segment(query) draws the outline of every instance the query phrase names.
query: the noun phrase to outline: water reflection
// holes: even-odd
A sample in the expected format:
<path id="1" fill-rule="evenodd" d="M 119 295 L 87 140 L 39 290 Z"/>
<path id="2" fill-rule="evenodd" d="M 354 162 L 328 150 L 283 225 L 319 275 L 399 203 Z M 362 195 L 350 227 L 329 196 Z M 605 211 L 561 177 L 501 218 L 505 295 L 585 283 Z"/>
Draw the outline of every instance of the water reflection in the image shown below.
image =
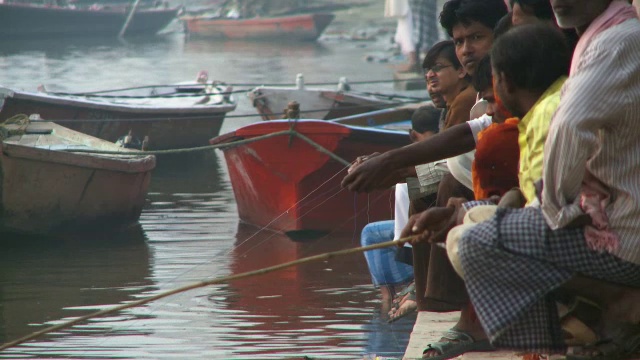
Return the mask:
<path id="1" fill-rule="evenodd" d="M 78 236 L 58 239 L 3 235 L 3 249 L 0 255 L 0 342 L 5 342 L 41 329 L 48 322 L 86 314 L 102 304 L 117 304 L 127 300 L 140 291 L 153 289 L 153 284 L 149 279 L 149 251 L 145 242 L 146 238 L 141 226 L 137 226 L 124 232 L 111 234 L 92 234 L 90 238 Z"/>
<path id="2" fill-rule="evenodd" d="M 55 40 L 38 38 L 8 39 L 3 39 L 3 45 L 0 49 L 0 56 L 15 55 L 15 54 L 26 53 L 31 55 L 42 54 L 54 59 L 62 59 L 82 53 L 111 51 L 115 49 L 125 50 L 128 49 L 140 49 L 145 50 L 154 48 L 164 50 L 168 47 L 172 47 L 181 44 L 184 38 L 183 35 L 171 34 L 154 36 L 136 37 L 120 39 L 115 37 L 80 37 L 60 38 Z"/>
<path id="3" fill-rule="evenodd" d="M 353 358 L 364 353 L 374 352 L 399 355 L 404 351 L 412 323 L 387 324 L 378 318 L 377 292 L 371 285 L 362 254 L 357 254 L 325 261 L 313 262 L 250 278 L 233 281 L 228 290 L 236 295 L 226 303 L 229 320 L 245 317 L 244 330 L 237 329 L 244 336 L 239 340 L 230 335 L 228 340 L 242 343 L 246 348 L 244 355 L 253 358 L 282 358 L 307 356 L 325 358 Z M 239 225 L 232 258 L 231 273 L 236 274 L 267 267 L 322 253 L 349 248 L 355 245 L 350 238 L 328 236 L 311 243 L 295 243 L 282 234 L 267 232 L 256 234 L 257 229 L 247 225 Z M 219 307 L 221 298 L 213 296 L 209 299 Z M 261 338 L 252 338 L 250 334 L 262 334 Z"/>

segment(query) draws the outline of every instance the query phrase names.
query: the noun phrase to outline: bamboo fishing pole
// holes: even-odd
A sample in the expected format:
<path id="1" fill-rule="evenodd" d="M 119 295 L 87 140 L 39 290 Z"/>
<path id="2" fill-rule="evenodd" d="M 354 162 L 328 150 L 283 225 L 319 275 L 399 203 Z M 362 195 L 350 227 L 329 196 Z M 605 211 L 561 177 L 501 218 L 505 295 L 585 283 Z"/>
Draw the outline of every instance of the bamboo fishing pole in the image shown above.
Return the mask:
<path id="1" fill-rule="evenodd" d="M 68 328 L 74 325 L 93 318 L 99 317 L 119 311 L 138 306 L 176 294 L 195 289 L 258 275 L 262 275 L 294 266 L 322 260 L 328 260 L 335 257 L 358 253 L 400 245 L 410 241 L 414 238 L 413 236 L 400 239 L 372 245 L 361 247 L 348 249 L 316 255 L 277 265 L 265 268 L 234 275 L 202 281 L 171 290 L 152 296 L 125 304 L 102 310 L 82 316 L 66 322 L 37 331 L 15 340 L 0 345 L 0 351 L 5 350 L 35 339 L 52 332 Z"/>

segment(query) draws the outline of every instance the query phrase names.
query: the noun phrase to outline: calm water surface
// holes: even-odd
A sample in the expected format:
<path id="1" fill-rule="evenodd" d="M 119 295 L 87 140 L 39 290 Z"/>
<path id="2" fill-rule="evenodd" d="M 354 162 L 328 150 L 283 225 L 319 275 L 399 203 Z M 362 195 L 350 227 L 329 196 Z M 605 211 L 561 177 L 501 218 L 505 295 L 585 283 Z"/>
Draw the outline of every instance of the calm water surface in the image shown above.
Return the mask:
<path id="1" fill-rule="evenodd" d="M 304 257 L 359 245 L 358 235 L 324 238 L 314 242 L 296 243 L 281 235 L 240 224 L 223 157 L 219 152 L 179 158 L 160 158 L 139 225 L 126 233 L 89 235 L 62 239 L 5 238 L 0 253 L 0 342 L 4 342 L 81 315 L 210 278 L 240 273 Z M 412 324 L 410 319 L 389 325 L 380 321 L 378 292 L 371 283 L 362 254 L 301 266 L 224 285 L 195 290 L 81 324 L 2 353 L 0 358 L 173 358 L 196 359 L 335 358 L 357 359 L 366 354 L 403 354 Z M 42 84 L 52 91 L 82 91 L 194 80 L 198 70 L 207 69 L 211 78 L 236 84 L 292 83 L 297 73 L 304 73 L 308 82 L 336 82 L 341 75 L 355 81 L 390 79 L 392 71 L 387 65 L 364 61 L 365 55 L 384 53 L 388 40 L 362 43 L 329 38 L 314 44 L 291 44 L 188 41 L 180 33 L 126 43 L 100 40 L 12 43 L 0 45 L 0 84 L 31 90 Z M 227 118 L 223 132 L 258 120 L 254 116 Z M 356 85 L 356 89 L 389 93 L 393 91 L 391 84 Z M 254 113 L 245 97 L 240 95 L 236 116 Z"/>

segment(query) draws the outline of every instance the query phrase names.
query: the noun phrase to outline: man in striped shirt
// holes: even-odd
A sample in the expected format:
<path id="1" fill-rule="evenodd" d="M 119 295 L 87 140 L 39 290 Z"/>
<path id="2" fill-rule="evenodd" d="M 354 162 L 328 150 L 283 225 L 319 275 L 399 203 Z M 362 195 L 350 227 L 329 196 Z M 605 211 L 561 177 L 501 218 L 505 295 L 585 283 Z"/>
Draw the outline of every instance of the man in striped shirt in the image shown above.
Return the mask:
<path id="1" fill-rule="evenodd" d="M 636 358 L 640 347 L 640 245 L 640 141 L 640 22 L 628 1 L 596 0 L 550 0 L 559 24 L 563 28 L 574 27 L 581 37 L 574 54 L 569 78 L 563 88 L 559 107 L 553 118 L 545 146 L 541 206 L 522 209 L 499 209 L 496 216 L 466 232 L 459 245 L 459 254 L 465 276 L 468 291 L 491 342 L 498 347 L 547 353 L 564 352 L 568 346 L 560 326 L 572 316 L 559 317 L 556 305 L 558 292 L 586 297 L 603 308 L 597 335 L 602 341 L 586 351 L 580 359 L 597 358 L 617 359 Z"/>

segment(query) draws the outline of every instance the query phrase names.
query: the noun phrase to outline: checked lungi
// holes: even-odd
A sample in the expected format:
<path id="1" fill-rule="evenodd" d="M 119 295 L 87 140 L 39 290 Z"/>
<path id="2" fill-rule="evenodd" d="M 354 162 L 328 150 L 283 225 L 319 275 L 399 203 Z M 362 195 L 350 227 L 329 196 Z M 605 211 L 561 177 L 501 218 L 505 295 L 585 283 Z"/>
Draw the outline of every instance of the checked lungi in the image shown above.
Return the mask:
<path id="1" fill-rule="evenodd" d="M 413 29 L 413 37 L 414 43 L 418 52 L 427 50 L 432 47 L 435 43 L 439 41 L 438 25 L 438 12 L 436 0 L 410 0 L 409 5 L 412 13 Z"/>
<path id="2" fill-rule="evenodd" d="M 528 207 L 523 209 L 511 209 L 499 208 L 495 216 L 467 231 L 459 242 L 459 254 L 469 295 L 485 331 L 494 345 L 500 348 L 523 350 L 541 353 L 556 353 L 566 351 L 555 301 L 550 293 L 577 274 L 627 286 L 640 287 L 640 266 L 620 259 L 608 253 L 599 253 L 588 248 L 585 241 L 583 228 L 550 230 L 539 208 Z"/>

